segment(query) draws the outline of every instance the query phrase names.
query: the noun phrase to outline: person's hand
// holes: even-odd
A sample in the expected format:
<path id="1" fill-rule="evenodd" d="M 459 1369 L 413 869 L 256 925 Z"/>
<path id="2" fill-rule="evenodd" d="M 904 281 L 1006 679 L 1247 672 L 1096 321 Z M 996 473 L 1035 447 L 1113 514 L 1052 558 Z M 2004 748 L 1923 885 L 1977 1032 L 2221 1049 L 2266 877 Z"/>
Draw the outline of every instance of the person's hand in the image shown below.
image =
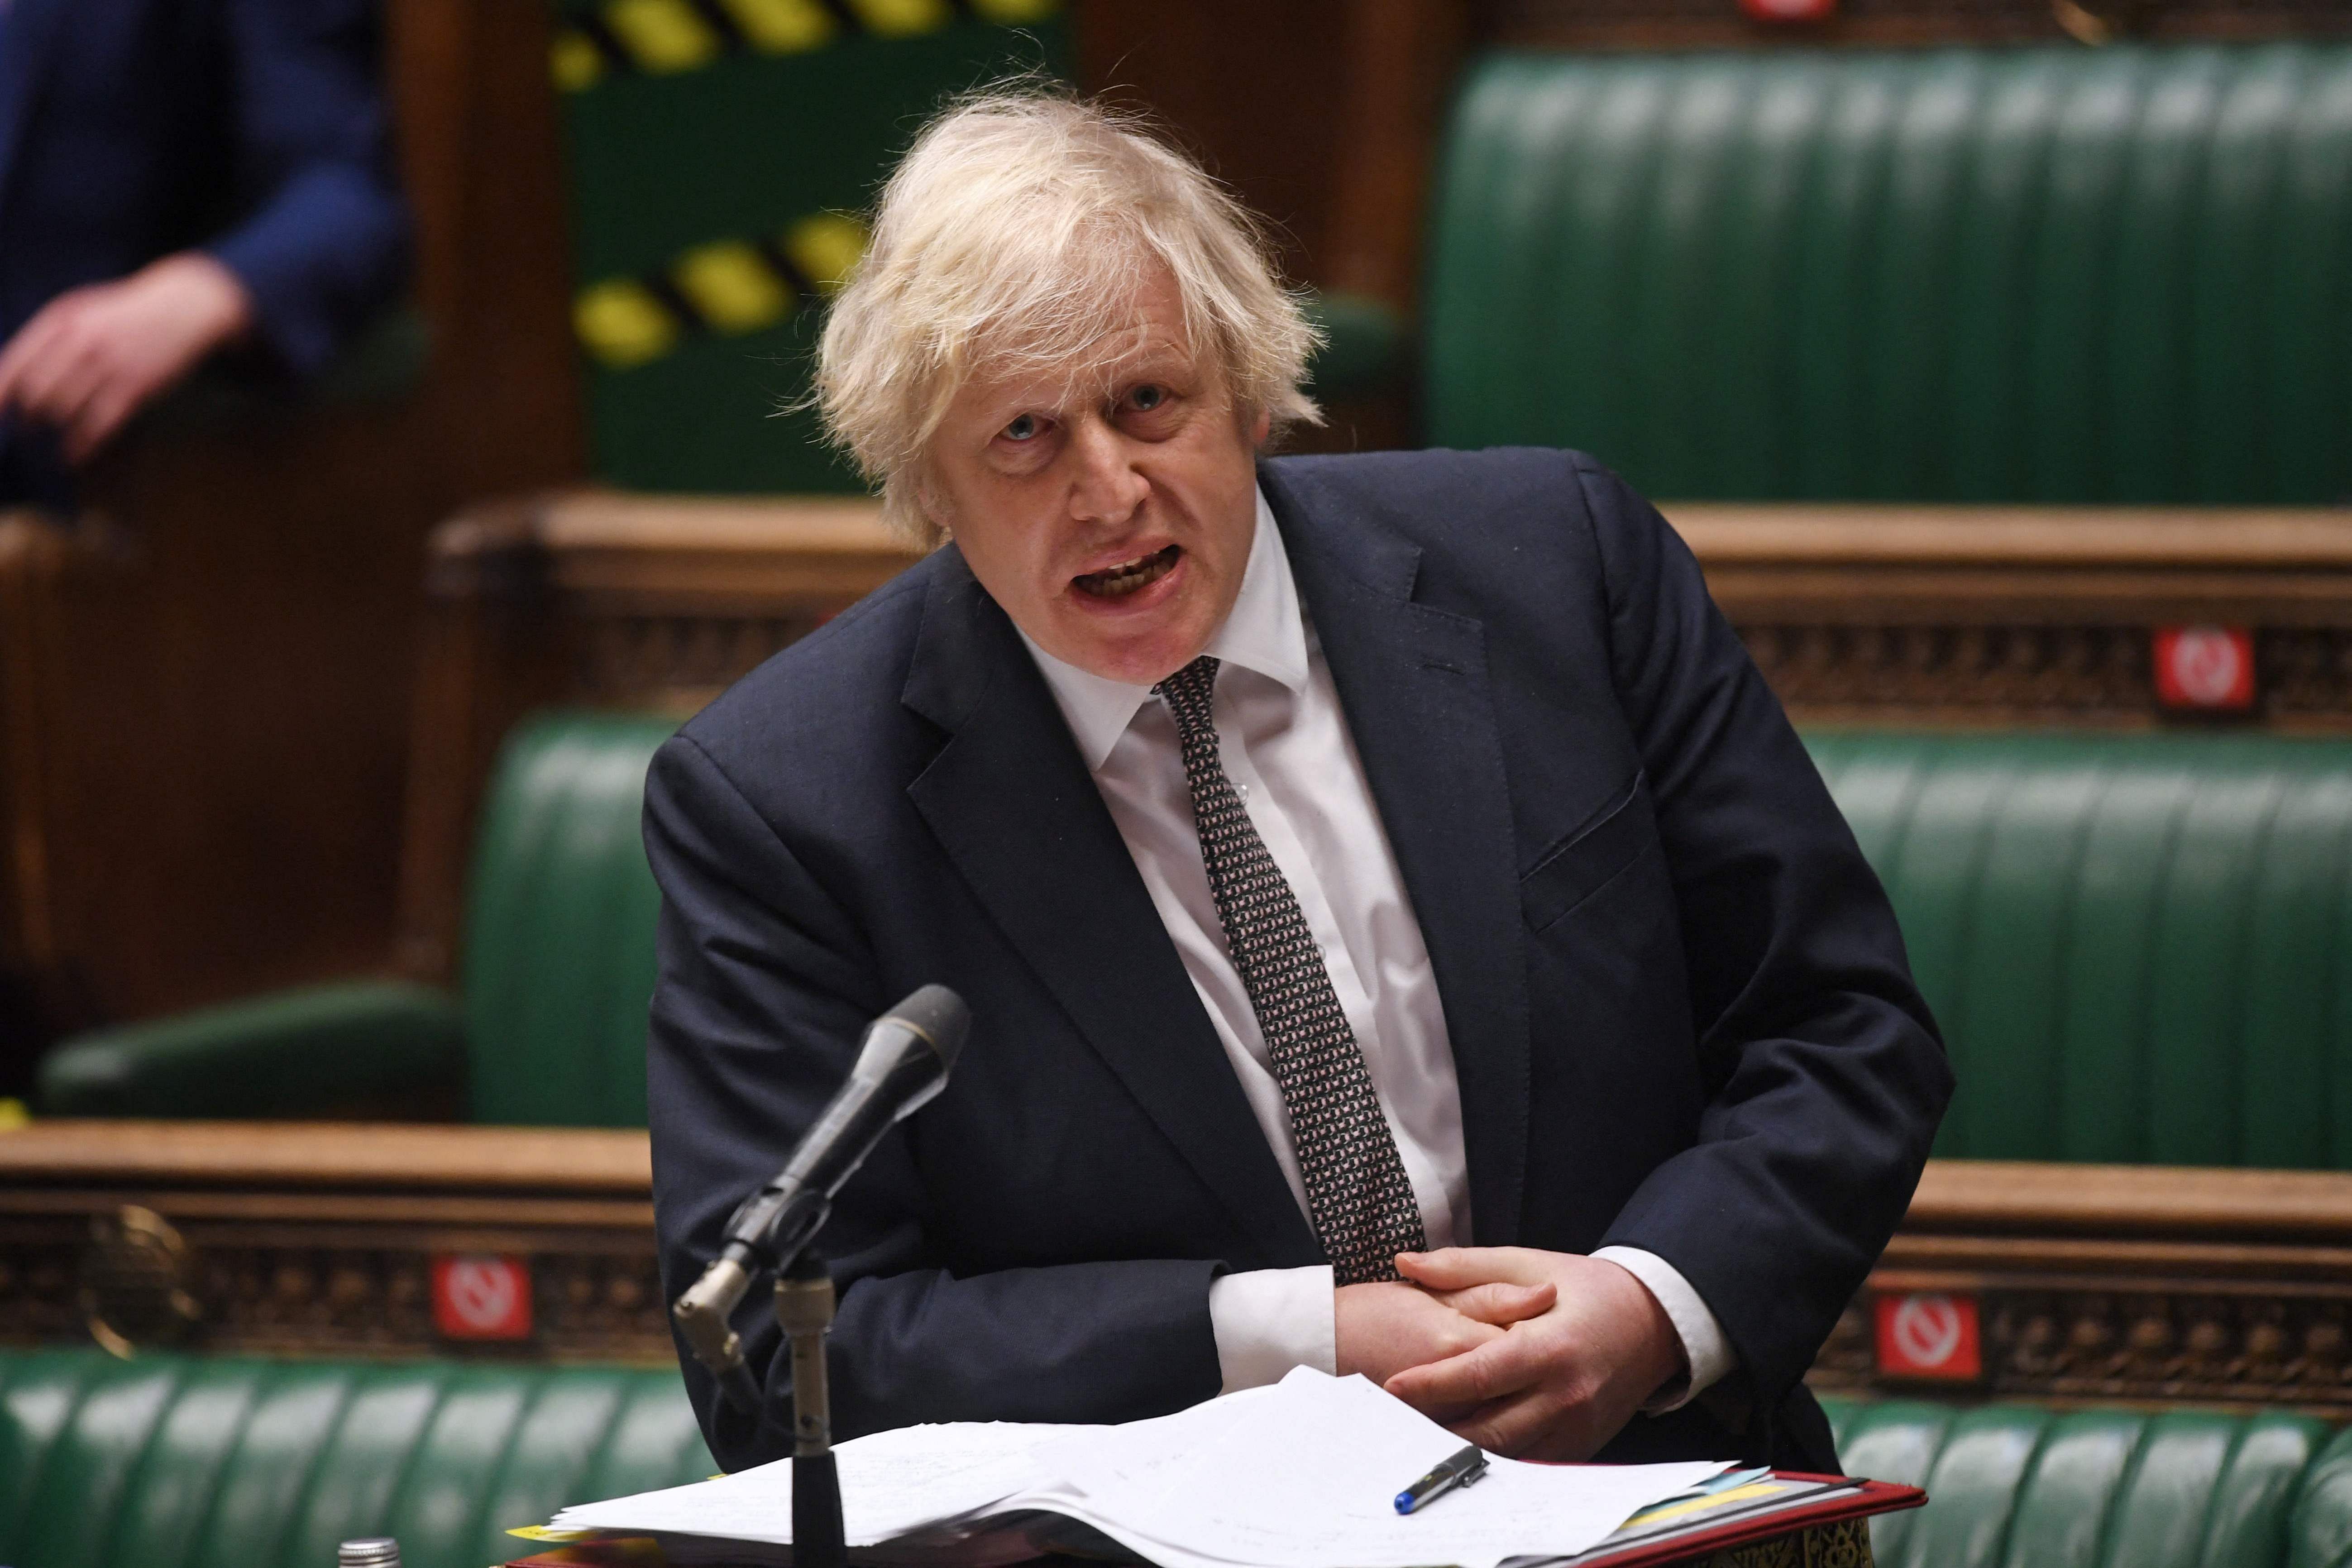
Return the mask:
<path id="1" fill-rule="evenodd" d="M 1391 1281 L 1342 1286 L 1334 1290 L 1336 1372 L 1342 1376 L 1360 1373 L 1375 1383 L 1384 1383 L 1397 1373 L 1429 1362 L 1461 1354 L 1499 1337 L 1509 1324 L 1548 1311 L 1554 1304 L 1554 1290 L 1547 1281 L 1529 1286 L 1500 1280 L 1456 1291 L 1444 1300 L 1412 1284 Z"/>
<path id="2" fill-rule="evenodd" d="M 182 378 L 209 353 L 245 333 L 253 323 L 253 301 L 241 281 L 217 260 L 196 251 L 165 258 L 124 279 L 71 289 L 49 301 L 0 351 L 0 411 L 13 409 L 26 420 L 56 428 L 68 460 L 80 464 L 100 448 L 141 406 Z"/>
<path id="3" fill-rule="evenodd" d="M 1649 1398 L 1685 1365 L 1679 1335 L 1655 1299 L 1633 1274 L 1607 1260 L 1522 1248 L 1457 1248 L 1400 1256 L 1399 1270 L 1443 1305 L 1467 1299 L 1489 1300 L 1496 1286 L 1550 1287 L 1554 1301 L 1548 1311 L 1518 1321 L 1454 1356 L 1397 1370 L 1382 1382 L 1388 1391 L 1480 1447 L 1515 1458 L 1581 1461 L 1601 1449 Z"/>

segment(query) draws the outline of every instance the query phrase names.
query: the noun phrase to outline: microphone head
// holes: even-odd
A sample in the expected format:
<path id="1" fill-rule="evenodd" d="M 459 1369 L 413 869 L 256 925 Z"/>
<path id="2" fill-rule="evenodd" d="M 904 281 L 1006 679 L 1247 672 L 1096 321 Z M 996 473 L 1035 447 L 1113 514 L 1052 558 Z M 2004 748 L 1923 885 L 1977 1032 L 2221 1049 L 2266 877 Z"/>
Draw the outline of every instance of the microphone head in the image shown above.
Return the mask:
<path id="1" fill-rule="evenodd" d="M 934 984 L 923 986 L 889 1009 L 883 1018 L 895 1020 L 919 1035 L 938 1054 L 942 1073 L 951 1068 L 965 1041 L 971 1021 L 969 1009 L 958 994 L 946 986 Z"/>

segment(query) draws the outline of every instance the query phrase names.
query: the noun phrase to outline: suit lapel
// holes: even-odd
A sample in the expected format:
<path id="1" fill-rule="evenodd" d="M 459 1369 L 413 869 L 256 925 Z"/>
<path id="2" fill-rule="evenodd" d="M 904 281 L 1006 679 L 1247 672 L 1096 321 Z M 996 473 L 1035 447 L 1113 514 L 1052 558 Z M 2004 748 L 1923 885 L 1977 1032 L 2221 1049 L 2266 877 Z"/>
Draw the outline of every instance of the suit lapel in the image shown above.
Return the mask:
<path id="1" fill-rule="evenodd" d="M 1320 1262 L 1323 1251 L 1294 1200 L 1204 1010 L 1045 683 L 1007 618 L 950 549 L 937 564 L 904 697 L 905 704 L 950 732 L 950 740 L 908 793 L 993 921 L 1184 1159 L 1276 1265 Z"/>
<path id="2" fill-rule="evenodd" d="M 1419 547 L 1361 519 L 1341 515 L 1325 493 L 1307 500 L 1275 469 L 1260 472 L 1288 547 L 1303 602 L 1313 621 L 1433 962 L 1458 1076 L 1476 1240 L 1483 1245 L 1509 1245 L 1518 1234 L 1528 1136 L 1529 1028 L 1511 810 L 1480 622 L 1412 602 Z"/>
<path id="3" fill-rule="evenodd" d="M 12 171 L 54 38 L 69 0 L 11 0 L 5 10 L 0 12 L 0 202 L 5 202 Z"/>

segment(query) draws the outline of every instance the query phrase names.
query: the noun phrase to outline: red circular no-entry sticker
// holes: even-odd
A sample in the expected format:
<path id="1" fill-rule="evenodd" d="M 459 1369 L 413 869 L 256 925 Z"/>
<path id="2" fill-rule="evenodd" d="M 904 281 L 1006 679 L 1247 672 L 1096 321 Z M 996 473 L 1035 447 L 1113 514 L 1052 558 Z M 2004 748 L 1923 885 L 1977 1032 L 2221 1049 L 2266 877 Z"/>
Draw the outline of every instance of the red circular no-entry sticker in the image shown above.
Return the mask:
<path id="1" fill-rule="evenodd" d="M 471 1254 L 436 1256 L 433 1263 L 433 1309 L 436 1329 L 444 1337 L 460 1340 L 513 1340 L 530 1337 L 532 1328 L 531 1281 L 526 1259 L 509 1256 Z"/>
<path id="2" fill-rule="evenodd" d="M 2168 708 L 2204 710 L 2241 710 L 2252 707 L 2255 697 L 2254 649 L 2251 631 L 2244 627 L 2212 626 L 2178 626 L 2157 627 L 2153 637 L 2154 670 L 2158 698 Z"/>
<path id="3" fill-rule="evenodd" d="M 1876 1300 L 1876 1360 L 1882 1375 L 1946 1381 L 1976 1381 L 1981 1374 L 1978 1304 L 1975 1297 L 1923 1292 L 1883 1295 Z"/>

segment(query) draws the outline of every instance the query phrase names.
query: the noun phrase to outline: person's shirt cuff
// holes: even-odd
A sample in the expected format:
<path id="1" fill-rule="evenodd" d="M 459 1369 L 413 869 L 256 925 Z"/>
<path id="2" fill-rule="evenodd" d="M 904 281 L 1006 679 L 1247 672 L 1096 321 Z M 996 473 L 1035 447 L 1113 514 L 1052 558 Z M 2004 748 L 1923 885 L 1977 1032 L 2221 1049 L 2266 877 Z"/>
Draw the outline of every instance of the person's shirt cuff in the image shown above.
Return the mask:
<path id="1" fill-rule="evenodd" d="M 1657 1415 L 1678 1408 L 1733 1371 L 1737 1359 L 1716 1317 L 1678 1269 L 1651 1252 L 1629 1247 L 1611 1246 L 1592 1253 L 1594 1258 L 1612 1262 L 1631 1273 L 1653 1294 L 1675 1328 L 1684 1349 L 1688 1373 L 1686 1378 L 1676 1378 L 1656 1392 L 1643 1407 L 1645 1414 Z"/>
<path id="2" fill-rule="evenodd" d="M 1331 1266 L 1223 1274 L 1211 1283 L 1208 1303 L 1224 1393 L 1275 1384 L 1297 1366 L 1310 1366 L 1328 1374 L 1336 1373 L 1335 1281 Z"/>

